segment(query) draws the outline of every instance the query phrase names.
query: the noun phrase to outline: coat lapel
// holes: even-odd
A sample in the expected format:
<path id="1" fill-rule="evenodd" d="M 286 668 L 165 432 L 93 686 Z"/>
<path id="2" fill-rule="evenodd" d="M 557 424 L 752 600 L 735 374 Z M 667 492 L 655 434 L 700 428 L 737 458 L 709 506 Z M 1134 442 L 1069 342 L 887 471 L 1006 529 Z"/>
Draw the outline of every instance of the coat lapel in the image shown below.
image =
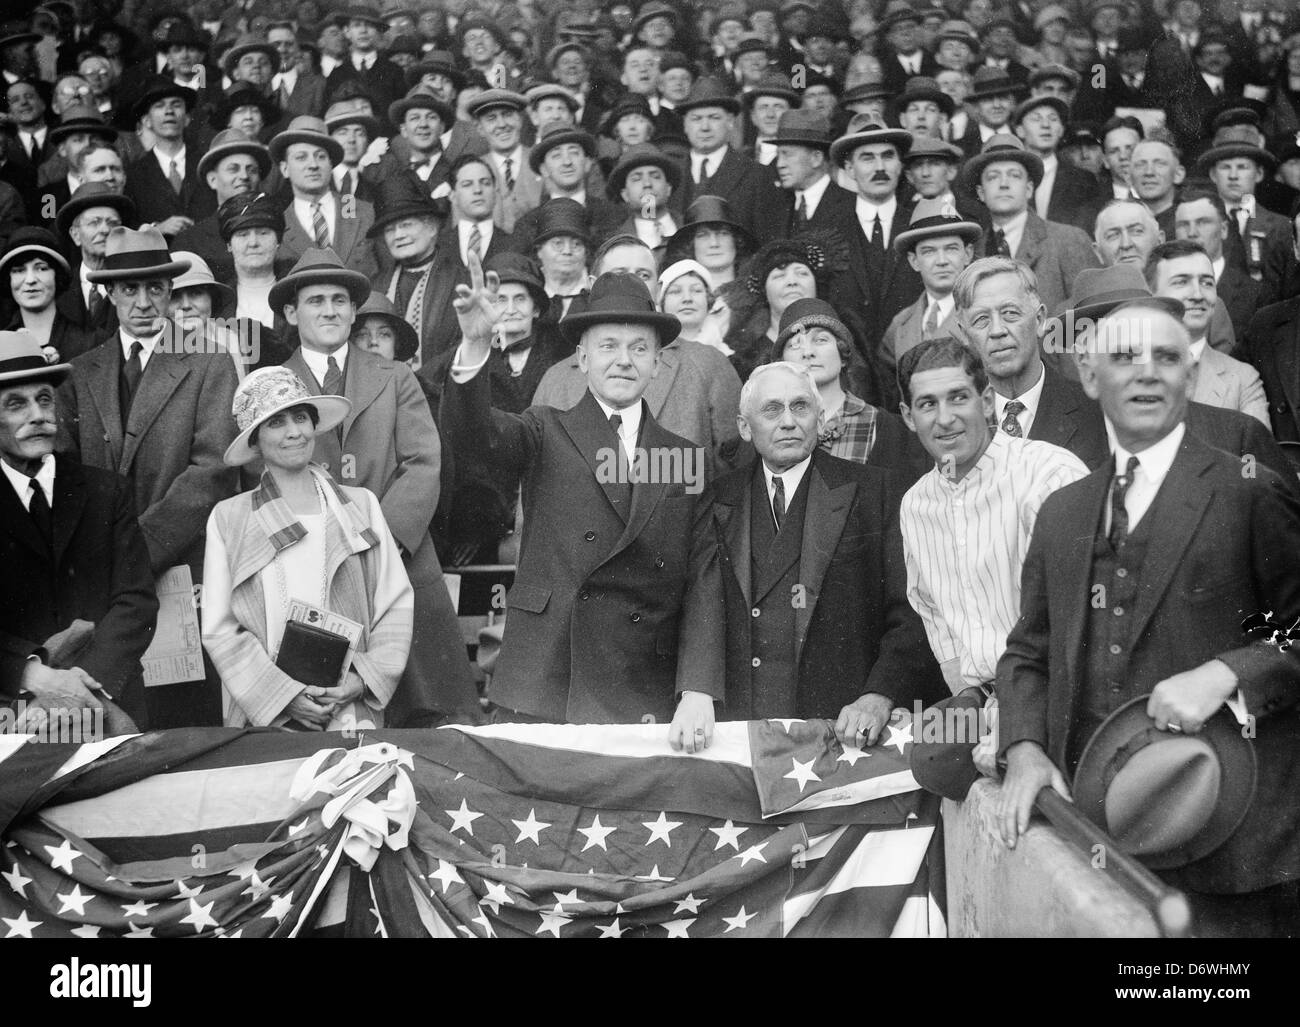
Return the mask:
<path id="1" fill-rule="evenodd" d="M 753 589 L 751 559 L 751 497 L 752 473 L 758 473 L 757 463 L 753 463 L 750 475 L 736 476 L 737 487 L 732 497 L 717 496 L 714 506 L 714 515 L 723 533 L 726 550 L 730 557 L 732 569 L 745 600 L 746 607 L 751 606 L 753 601 Z"/>
<path id="2" fill-rule="evenodd" d="M 1290 301 L 1291 317 L 1279 325 L 1276 334 L 1281 339 L 1272 348 L 1278 367 L 1278 376 L 1288 404 L 1292 411 L 1300 411 L 1300 301 Z"/>
<path id="3" fill-rule="evenodd" d="M 1052 547 L 1049 557 L 1059 568 L 1059 574 L 1049 576 L 1063 582 L 1085 583 L 1090 580 L 1094 540 L 1101 520 L 1103 504 L 1108 500 L 1113 471 L 1113 460 L 1109 460 L 1086 480 L 1081 499 L 1069 507 L 1065 514 L 1067 522 L 1057 534 L 1058 545 Z M 1065 618 L 1065 653 L 1067 664 L 1066 680 L 1071 687 L 1082 678 L 1084 633 L 1092 594 L 1090 588 L 1071 587 L 1067 594 L 1070 605 Z"/>
<path id="4" fill-rule="evenodd" d="M 623 535 L 610 555 L 614 555 L 636 538 L 645 527 L 664 495 L 669 483 L 662 481 L 637 480 L 633 486 L 630 513 Z M 642 415 L 643 421 L 637 448 L 638 456 L 652 461 L 654 453 L 679 448 L 672 437 L 662 429 L 643 405 Z"/>
<path id="5" fill-rule="evenodd" d="M 1046 225 L 1037 215 L 1030 211 L 1023 231 L 1019 250 L 1015 255 L 1015 259 L 1032 267 L 1040 255 L 1043 244 L 1047 236 Z"/>
<path id="6" fill-rule="evenodd" d="M 346 264 L 350 257 L 355 246 L 360 225 L 360 217 L 343 217 L 341 208 L 336 214 L 335 225 L 334 248 L 340 259 Z"/>
<path id="7" fill-rule="evenodd" d="M 1207 345 L 1202 353 L 1193 397 L 1195 401 L 1215 406 L 1226 406 L 1230 365 L 1220 360 L 1217 352 Z"/>
<path id="8" fill-rule="evenodd" d="M 392 372 L 380 366 L 377 360 L 371 358 L 356 347 L 349 344 L 347 366 L 344 377 L 344 391 L 352 406 L 342 425 L 342 442 L 346 446 L 349 433 L 357 419 L 375 400 L 383 391 Z"/>
<path id="9" fill-rule="evenodd" d="M 803 648 L 826 573 L 847 520 L 849 508 L 856 494 L 858 485 L 852 481 L 828 483 L 821 470 L 827 459 L 816 450 L 809 471 L 809 487 L 799 568 L 800 581 L 805 585 L 805 602 L 795 608 L 795 665 L 799 665 Z"/>
<path id="10" fill-rule="evenodd" d="M 95 407 L 109 447 L 113 470 L 121 471 L 126 465 L 122 457 L 124 447 L 117 380 L 120 373 L 121 359 L 120 335 L 114 334 L 101 345 L 92 351 L 88 361 L 87 390 Z"/>
<path id="11" fill-rule="evenodd" d="M 84 477 L 78 464 L 65 459 L 57 459 L 54 488 L 54 503 L 52 508 L 54 561 L 56 566 L 60 564 L 80 521 L 86 502 L 86 491 L 83 485 Z"/>
<path id="12" fill-rule="evenodd" d="M 606 423 L 602 410 L 588 389 L 574 407 L 560 415 L 559 420 L 576 448 L 590 468 L 592 474 L 599 483 L 612 509 L 619 511 L 618 501 L 620 490 L 618 483 L 604 480 L 608 476 L 608 467 L 602 467 L 601 451 L 619 443 Z"/>
<path id="13" fill-rule="evenodd" d="M 650 382 L 644 395 L 646 403 L 654 417 L 659 419 L 679 370 L 681 354 L 679 345 L 675 343 L 660 351 L 658 374 Z"/>
<path id="14" fill-rule="evenodd" d="M 189 373 L 180 356 L 155 349 L 146 366 L 128 416 L 122 461 L 123 470 L 129 468 L 145 435 L 181 382 Z"/>

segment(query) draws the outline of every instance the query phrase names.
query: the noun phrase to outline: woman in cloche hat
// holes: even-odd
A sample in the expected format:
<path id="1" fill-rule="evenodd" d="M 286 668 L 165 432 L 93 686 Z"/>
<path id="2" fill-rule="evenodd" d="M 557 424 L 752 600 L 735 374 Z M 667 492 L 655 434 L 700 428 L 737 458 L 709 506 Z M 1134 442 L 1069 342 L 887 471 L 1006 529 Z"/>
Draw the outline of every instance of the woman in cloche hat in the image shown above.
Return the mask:
<path id="1" fill-rule="evenodd" d="M 224 455 L 227 465 L 244 466 L 260 459 L 264 467 L 258 487 L 217 504 L 208 521 L 204 572 L 203 643 L 222 679 L 225 725 L 273 726 L 296 730 L 336 730 L 383 726 L 384 709 L 392 697 L 408 657 L 412 634 L 414 592 L 376 497 L 366 489 L 339 485 L 323 468 L 311 462 L 317 433 L 333 429 L 347 418 L 352 404 L 342 396 L 314 395 L 289 368 L 267 367 L 250 373 L 236 390 L 232 411 L 239 433 Z M 340 680 L 329 687 L 298 682 L 277 666 L 277 656 L 295 603 L 327 611 L 340 622 L 316 622 L 315 627 L 336 632 L 349 620 L 359 631 L 359 639 L 348 653 Z"/>
<path id="2" fill-rule="evenodd" d="M 72 273 L 57 236 L 45 229 L 38 227 L 23 227 L 14 232 L 0 258 L 0 283 L 4 283 L 6 271 L 8 288 L 17 308 L 8 328 L 25 330 L 38 340 L 47 361 L 52 364 L 71 359 L 90 348 L 91 338 L 56 309 L 55 300 L 72 282 Z"/>

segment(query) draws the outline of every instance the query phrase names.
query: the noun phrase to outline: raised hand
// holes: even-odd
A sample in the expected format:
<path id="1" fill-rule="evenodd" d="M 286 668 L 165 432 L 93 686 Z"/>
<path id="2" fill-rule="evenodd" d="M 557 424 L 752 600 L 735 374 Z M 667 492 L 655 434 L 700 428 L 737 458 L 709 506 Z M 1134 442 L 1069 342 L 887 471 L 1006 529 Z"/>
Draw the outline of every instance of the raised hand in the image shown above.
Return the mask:
<path id="1" fill-rule="evenodd" d="M 499 286 L 499 278 L 495 271 L 484 273 L 480 257 L 474 252 L 469 252 L 468 259 L 470 285 L 457 284 L 453 300 L 465 348 L 464 359 L 474 362 L 484 359 L 495 335 L 498 320 L 497 309 L 497 294 Z"/>

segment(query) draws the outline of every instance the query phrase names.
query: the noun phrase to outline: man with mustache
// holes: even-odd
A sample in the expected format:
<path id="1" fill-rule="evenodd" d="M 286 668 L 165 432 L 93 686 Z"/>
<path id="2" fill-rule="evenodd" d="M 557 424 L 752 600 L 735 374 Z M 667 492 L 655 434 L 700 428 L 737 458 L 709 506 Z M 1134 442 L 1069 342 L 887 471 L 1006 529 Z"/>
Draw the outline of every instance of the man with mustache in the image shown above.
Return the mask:
<path id="1" fill-rule="evenodd" d="M 1217 284 L 1210 258 L 1199 244 L 1190 240 L 1176 240 L 1158 245 L 1148 258 L 1145 269 L 1147 284 L 1155 295 L 1172 297 L 1182 302 L 1183 324 L 1190 336 L 1190 350 L 1195 376 L 1195 385 L 1190 398 L 1201 403 L 1238 410 L 1254 417 L 1266 427 L 1270 425 L 1267 399 L 1260 376 L 1254 368 L 1207 345 L 1207 333 L 1217 297 Z"/>

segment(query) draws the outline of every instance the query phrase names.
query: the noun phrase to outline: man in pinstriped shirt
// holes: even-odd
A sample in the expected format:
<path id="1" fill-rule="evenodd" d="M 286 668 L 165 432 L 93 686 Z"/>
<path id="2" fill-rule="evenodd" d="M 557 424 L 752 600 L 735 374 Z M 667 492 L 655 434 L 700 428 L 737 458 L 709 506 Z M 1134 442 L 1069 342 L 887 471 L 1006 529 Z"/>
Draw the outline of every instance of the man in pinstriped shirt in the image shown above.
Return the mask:
<path id="1" fill-rule="evenodd" d="M 989 692 L 1008 633 L 1019 617 L 1021 569 L 1039 507 L 1057 488 L 1086 476 L 1088 468 L 1070 452 L 1049 443 L 1024 439 L 990 427 L 995 398 L 979 354 L 956 340 L 946 337 L 925 341 L 900 357 L 899 376 L 902 415 L 936 465 L 905 494 L 900 510 L 909 602 L 920 615 L 931 647 L 953 695 L 935 706 L 962 712 L 935 718 L 933 723 L 959 728 L 964 721 L 975 722 L 978 710 L 997 707 Z M 986 765 L 981 753 L 971 754 L 977 738 L 964 731 L 932 732 L 929 722 L 916 732 L 911 766 L 918 782 L 930 790 L 960 801 Z"/>

